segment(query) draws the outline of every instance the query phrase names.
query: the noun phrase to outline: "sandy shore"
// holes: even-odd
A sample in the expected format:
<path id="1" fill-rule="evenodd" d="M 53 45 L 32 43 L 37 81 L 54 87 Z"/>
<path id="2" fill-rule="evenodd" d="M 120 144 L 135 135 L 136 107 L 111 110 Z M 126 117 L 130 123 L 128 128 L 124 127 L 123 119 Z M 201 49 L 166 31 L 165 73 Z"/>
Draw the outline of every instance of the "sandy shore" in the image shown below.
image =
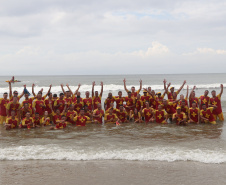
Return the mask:
<path id="1" fill-rule="evenodd" d="M 207 185 L 218 184 L 226 184 L 226 177 L 225 173 L 226 169 L 226 164 L 207 164 L 191 162 L 174 162 L 170 163 L 168 162 L 148 161 L 149 162 L 141 161 L 109 161 L 104 161 L 1 161 L 0 164 L 1 168 L 0 173 L 0 184 L 19 184 L 28 185 L 32 184 L 34 185 L 39 184 L 48 185 L 52 184 L 56 185 L 67 184 L 90 184 L 94 185 L 99 184 L 109 185 L 118 184 L 122 185 L 135 184 L 190 184 L 203 184 Z"/>

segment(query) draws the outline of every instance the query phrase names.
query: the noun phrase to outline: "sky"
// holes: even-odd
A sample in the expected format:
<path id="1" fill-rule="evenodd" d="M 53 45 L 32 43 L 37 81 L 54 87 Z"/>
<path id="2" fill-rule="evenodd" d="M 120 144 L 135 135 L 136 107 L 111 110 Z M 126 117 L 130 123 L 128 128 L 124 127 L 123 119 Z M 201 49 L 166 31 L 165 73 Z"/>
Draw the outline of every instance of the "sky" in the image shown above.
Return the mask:
<path id="1" fill-rule="evenodd" d="M 105 75 L 110 74 L 163 74 L 186 73 L 226 73 L 226 0 L 138 0 L 97 0 L 93 1 L 79 0 L 22 0 L 18 1 L 12 0 L 0 0 L 0 53 L 1 75 L 72 75 L 101 74 Z"/>

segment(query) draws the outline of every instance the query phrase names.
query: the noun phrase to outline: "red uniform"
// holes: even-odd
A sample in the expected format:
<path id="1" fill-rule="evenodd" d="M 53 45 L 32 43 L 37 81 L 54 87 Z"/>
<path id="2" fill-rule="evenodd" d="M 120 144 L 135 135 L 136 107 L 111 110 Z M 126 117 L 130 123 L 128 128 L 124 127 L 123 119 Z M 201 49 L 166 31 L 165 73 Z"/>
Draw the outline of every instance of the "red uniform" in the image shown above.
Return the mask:
<path id="1" fill-rule="evenodd" d="M 45 98 L 44 102 L 46 106 L 45 111 L 49 112 L 47 113 L 50 114 L 52 113 L 52 111 L 50 107 L 50 101 L 51 103 L 52 108 L 53 110 L 54 100 L 46 99 Z"/>
<path id="2" fill-rule="evenodd" d="M 39 125 L 40 127 L 41 123 L 41 119 L 40 118 L 36 119 L 34 116 L 33 119 L 35 125 Z"/>
<path id="3" fill-rule="evenodd" d="M 198 121 L 198 116 L 200 112 L 199 108 L 194 108 L 196 109 L 190 108 L 189 111 L 190 119 L 197 123 Z"/>
<path id="4" fill-rule="evenodd" d="M 1 98 L 0 101 L 0 116 L 7 116 L 6 111 L 7 103 L 8 105 L 9 101 L 8 99 Z"/>
<path id="5" fill-rule="evenodd" d="M 189 116 L 188 115 L 189 110 L 188 106 L 185 105 L 183 108 L 181 105 L 181 111 L 185 113 L 185 115 Z"/>
<path id="6" fill-rule="evenodd" d="M 198 108 L 198 104 L 199 100 L 196 96 L 195 98 L 189 98 L 189 102 L 190 108 L 192 107 L 192 103 L 195 102 L 196 104 L 197 109 Z"/>
<path id="7" fill-rule="evenodd" d="M 47 117 L 48 118 L 42 117 L 41 122 L 41 124 L 45 126 L 50 125 L 50 119 L 51 118 Z M 45 121 L 46 119 L 46 123 Z M 45 123 L 44 124 L 44 122 L 45 122 Z"/>
<path id="8" fill-rule="evenodd" d="M 117 116 L 122 123 L 124 123 L 127 119 L 127 115 L 126 111 L 123 110 L 121 113 L 121 111 L 117 109 Z"/>
<path id="9" fill-rule="evenodd" d="M 97 105 L 100 103 L 101 105 L 101 98 L 103 98 L 99 95 L 98 97 L 94 96 L 93 97 L 92 99 L 93 103 L 94 110 L 97 109 Z"/>
<path id="10" fill-rule="evenodd" d="M 56 124 L 56 122 L 61 120 L 61 116 L 63 116 L 61 114 L 57 115 L 56 113 L 52 113 L 53 115 L 53 123 Z"/>
<path id="11" fill-rule="evenodd" d="M 210 102 L 210 97 L 209 96 L 205 96 L 204 95 L 200 96 L 199 100 L 200 99 L 201 108 L 202 110 L 202 105 L 205 104 L 208 109 L 208 106 Z"/>
<path id="12" fill-rule="evenodd" d="M 143 103 L 143 108 L 146 108 L 146 102 L 148 102 L 150 106 L 150 98 L 151 100 L 150 96 L 143 96 L 145 95 L 141 96 L 141 100 Z"/>
<path id="13" fill-rule="evenodd" d="M 56 106 L 60 106 L 56 109 L 59 109 L 61 114 L 64 110 L 65 104 L 65 100 L 59 99 L 55 101 L 54 104 L 55 108 Z"/>
<path id="14" fill-rule="evenodd" d="M 214 98 L 210 98 L 210 104 L 213 105 L 217 106 L 217 108 L 213 110 L 213 114 L 216 115 L 218 115 L 222 113 L 221 101 L 221 97 L 222 96 L 218 95 Z"/>
<path id="15" fill-rule="evenodd" d="M 175 113 L 176 113 L 176 111 L 173 106 L 173 103 L 172 102 L 168 102 L 168 104 L 167 105 L 163 105 L 163 107 L 168 114 L 171 115 Z"/>
<path id="16" fill-rule="evenodd" d="M 79 104 L 77 101 L 74 105 L 74 109 L 77 113 L 78 115 L 80 112 L 80 111 L 84 106 L 83 102 L 79 102 Z"/>
<path id="17" fill-rule="evenodd" d="M 157 100 L 155 98 L 151 97 L 150 100 L 150 105 L 153 109 L 157 109 Z"/>
<path id="18" fill-rule="evenodd" d="M 74 122 L 72 118 L 74 114 L 74 117 L 77 116 L 77 112 L 75 111 L 71 111 L 69 110 L 66 115 L 67 119 L 68 122 L 72 124 L 75 124 L 75 120 Z"/>
<path id="19" fill-rule="evenodd" d="M 117 96 L 113 97 L 115 98 L 116 105 L 116 109 L 119 109 L 120 105 L 123 105 L 123 103 L 125 100 L 124 96 L 123 98 L 122 96 L 121 98 Z"/>
<path id="20" fill-rule="evenodd" d="M 200 111 L 200 115 L 203 116 L 203 117 L 208 119 L 210 123 L 211 122 L 214 122 L 215 120 L 214 116 L 213 115 L 213 111 L 214 111 L 213 107 L 209 107 L 211 108 L 207 108 L 206 111 L 202 110 Z"/>
<path id="21" fill-rule="evenodd" d="M 117 119 L 117 118 L 116 114 L 111 114 L 113 115 L 108 114 L 105 114 L 105 119 L 104 117 L 105 122 L 110 123 L 115 123 Z M 109 121 L 112 119 L 113 119 L 113 121 Z"/>
<path id="22" fill-rule="evenodd" d="M 185 101 L 185 105 L 188 106 L 188 102 L 186 97 L 185 99 L 179 101 L 178 104 L 180 107 L 182 103 L 182 101 Z"/>
<path id="23" fill-rule="evenodd" d="M 35 108 L 35 112 L 39 113 L 40 116 L 43 116 L 45 110 L 46 109 L 41 106 L 46 104 L 44 102 L 43 100 L 36 100 L 38 99 L 34 100 L 33 105 L 32 107 Z"/>
<path id="24" fill-rule="evenodd" d="M 134 106 L 133 108 L 129 108 L 129 106 L 133 106 L 135 103 L 135 99 L 131 97 L 130 99 L 127 95 L 127 97 L 125 97 L 125 101 L 126 103 L 125 107 L 127 112 L 129 112 L 129 111 L 134 109 Z"/>
<path id="25" fill-rule="evenodd" d="M 168 99 L 173 99 L 173 94 L 172 93 L 168 91 L 167 93 Z M 177 90 L 176 93 L 178 95 L 179 92 Z M 176 96 L 176 97 L 177 97 L 178 96 Z"/>
<path id="26" fill-rule="evenodd" d="M 167 114 L 164 110 L 158 111 L 160 110 L 155 110 L 155 115 L 156 123 L 163 123 L 165 121 L 165 117 Z"/>
<path id="27" fill-rule="evenodd" d="M 24 128 L 26 124 L 27 126 L 27 128 L 29 129 L 33 126 L 31 125 L 33 122 L 33 118 L 28 118 L 30 119 L 24 118 L 22 121 L 22 125 Z M 30 125 L 27 125 L 28 124 Z"/>
<path id="28" fill-rule="evenodd" d="M 29 100 L 23 100 L 21 104 L 22 107 L 24 107 L 24 104 L 27 103 L 28 103 L 30 109 L 31 108 L 32 110 L 32 103 L 34 99 L 34 97 L 31 98 L 27 99 Z"/>
<path id="29" fill-rule="evenodd" d="M 8 117 L 6 120 L 6 124 L 10 124 L 12 129 L 15 128 L 17 128 L 18 124 L 18 122 L 19 122 L 17 118 L 13 119 L 11 118 L 13 117 Z"/>
<path id="30" fill-rule="evenodd" d="M 11 111 L 14 110 L 16 114 L 16 116 L 18 111 L 21 107 L 21 104 L 18 102 L 14 104 L 13 101 L 9 102 L 7 105 L 7 109 L 9 112 L 9 116 L 11 116 Z"/>
<path id="31" fill-rule="evenodd" d="M 76 126 L 85 126 L 87 121 L 91 120 L 90 119 L 89 117 L 85 116 L 76 116 L 74 119 L 75 123 L 76 121 Z"/>
<path id="32" fill-rule="evenodd" d="M 22 119 L 26 117 L 26 113 L 29 112 L 32 116 L 32 109 L 30 108 L 27 109 L 23 108 L 21 110 L 21 117 Z"/>
<path id="33" fill-rule="evenodd" d="M 145 122 L 149 122 L 149 121 L 153 116 L 153 112 L 154 112 L 153 108 L 148 108 L 150 109 L 144 108 L 142 111 L 142 113 L 145 119 Z"/>
<path id="34" fill-rule="evenodd" d="M 110 98 L 112 99 L 108 98 L 105 100 L 106 110 L 110 108 L 110 104 L 115 102 L 115 98 L 114 97 Z"/>
<path id="35" fill-rule="evenodd" d="M 178 125 L 181 123 L 178 123 L 186 118 L 186 116 L 182 111 L 179 115 L 178 113 L 173 114 L 173 119 L 176 118 L 176 124 Z"/>
<path id="36" fill-rule="evenodd" d="M 87 105 L 89 110 L 92 111 L 92 104 L 93 106 L 92 102 L 93 104 L 92 98 L 84 98 L 83 101 L 85 107 Z"/>
<path id="37" fill-rule="evenodd" d="M 97 109 L 95 109 L 93 113 L 93 114 L 97 116 L 98 115 L 100 116 L 98 117 L 94 117 L 94 120 L 96 120 L 100 123 L 102 123 L 102 117 L 104 116 L 104 112 L 101 108 L 101 110 Z"/>
<path id="38" fill-rule="evenodd" d="M 136 99 L 135 104 L 135 106 L 139 112 L 141 110 L 141 106 L 143 106 L 143 101 L 141 99 L 139 100 Z"/>
<path id="39" fill-rule="evenodd" d="M 66 123 L 64 121 L 63 123 L 61 122 L 59 123 L 57 123 L 56 126 L 57 129 L 61 129 L 66 128 Z"/>

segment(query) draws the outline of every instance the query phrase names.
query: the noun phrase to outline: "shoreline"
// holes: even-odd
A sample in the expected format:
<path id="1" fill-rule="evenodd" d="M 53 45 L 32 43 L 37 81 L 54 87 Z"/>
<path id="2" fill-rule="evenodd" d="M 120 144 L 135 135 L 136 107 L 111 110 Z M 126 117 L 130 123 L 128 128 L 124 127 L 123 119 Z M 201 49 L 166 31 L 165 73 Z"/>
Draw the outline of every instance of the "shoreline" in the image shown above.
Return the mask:
<path id="1" fill-rule="evenodd" d="M 32 160 L 28 161 L 0 161 L 1 168 L 0 175 L 0 184 L 21 184 L 25 185 L 32 184 L 34 185 L 39 184 L 94 184 L 92 185 L 101 184 L 109 185 L 118 184 L 122 185 L 133 184 L 198 184 L 225 184 L 226 178 L 225 174 L 226 164 L 205 164 L 197 162 L 186 161 L 186 162 L 181 161 L 175 162 L 151 161 L 136 161 L 114 160 L 88 161 L 66 161 L 44 160 Z"/>

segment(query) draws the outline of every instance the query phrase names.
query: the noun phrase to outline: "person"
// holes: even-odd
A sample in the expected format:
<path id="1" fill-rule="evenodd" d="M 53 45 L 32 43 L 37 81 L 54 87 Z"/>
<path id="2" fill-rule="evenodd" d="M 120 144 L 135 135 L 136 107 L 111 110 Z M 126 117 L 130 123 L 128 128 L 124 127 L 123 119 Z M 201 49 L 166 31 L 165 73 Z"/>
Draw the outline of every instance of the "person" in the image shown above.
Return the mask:
<path id="1" fill-rule="evenodd" d="M 120 105 L 119 109 L 117 109 L 117 115 L 119 124 L 120 123 L 128 123 L 127 114 L 127 113 L 124 109 L 123 105 Z"/>
<path id="2" fill-rule="evenodd" d="M 73 98 L 73 102 L 76 102 L 77 100 L 77 96 L 81 97 L 80 98 L 81 103 L 82 101 L 81 92 L 80 94 L 79 90 L 81 86 L 81 85 L 79 82 L 78 87 L 72 96 Z M 80 112 L 79 111 L 79 113 L 80 113 Z"/>
<path id="3" fill-rule="evenodd" d="M 157 101 L 156 107 L 157 109 L 155 110 L 158 110 L 158 106 L 161 105 L 162 105 L 164 97 L 165 97 L 165 91 L 162 95 L 161 92 L 157 92 L 156 95 L 156 103 Z"/>
<path id="4" fill-rule="evenodd" d="M 153 114 L 154 116 L 154 109 L 149 107 L 149 103 L 148 100 L 145 104 L 147 105 L 145 107 L 142 111 L 142 116 L 144 117 L 145 123 L 149 123 L 154 121 Z"/>
<path id="5" fill-rule="evenodd" d="M 140 94 L 137 94 L 137 98 L 135 100 L 135 107 L 139 113 L 141 110 L 142 112 L 141 107 L 143 107 L 143 100 L 142 102 Z"/>
<path id="6" fill-rule="evenodd" d="M 139 94 L 142 88 L 142 80 L 138 81 L 140 82 L 140 87 L 138 91 L 135 91 L 135 87 L 133 85 L 131 88 L 131 96 L 133 99 L 137 97 L 137 94 Z M 124 85 L 124 88 L 127 93 L 129 92 L 129 91 L 126 86 L 126 80 L 125 77 L 123 81 Z"/>
<path id="7" fill-rule="evenodd" d="M 109 109 L 110 108 L 110 104 L 115 102 L 115 98 L 113 97 L 111 91 L 110 93 L 109 91 L 108 96 L 105 100 L 104 105 L 105 110 Z"/>
<path id="8" fill-rule="evenodd" d="M 29 112 L 31 116 L 32 114 L 32 109 L 30 108 L 28 103 L 24 103 L 24 105 L 21 109 L 20 111 L 21 111 L 20 115 L 22 120 L 26 117 L 26 113 Z"/>
<path id="9" fill-rule="evenodd" d="M 93 115 L 94 123 L 98 123 L 102 124 L 102 119 L 104 116 L 104 112 L 101 107 L 101 106 L 100 102 L 98 105 L 97 103 L 97 110 L 96 108 L 93 112 Z"/>
<path id="10" fill-rule="evenodd" d="M 142 105 L 143 103 L 143 108 L 146 108 L 146 102 L 149 102 L 149 106 L 150 104 L 151 95 L 149 97 L 147 94 L 148 92 L 145 88 L 143 91 L 143 95 L 141 97 L 141 101 L 143 102 Z M 149 93 L 150 95 L 151 93 L 152 92 Z"/>
<path id="11" fill-rule="evenodd" d="M 206 90 L 204 91 L 204 95 L 202 95 L 199 97 L 200 101 L 200 109 L 201 111 L 203 106 L 201 105 L 205 104 L 207 109 L 210 102 L 210 97 L 208 96 L 209 92 L 210 91 Z"/>
<path id="12" fill-rule="evenodd" d="M 25 99 L 22 101 L 21 106 L 24 107 L 24 104 L 27 103 L 30 109 L 32 109 L 32 105 L 33 101 L 35 98 L 36 97 L 29 98 L 29 93 L 27 92 L 24 93 Z"/>
<path id="13" fill-rule="evenodd" d="M 203 103 L 202 108 L 200 111 L 200 116 L 201 120 L 203 123 L 207 123 L 216 124 L 216 123 L 213 113 L 214 109 L 216 109 L 216 107 L 211 107 L 207 108 L 206 104 L 204 104 Z"/>
<path id="14" fill-rule="evenodd" d="M 167 124 L 167 117 L 168 119 L 166 111 L 164 110 L 161 104 L 159 104 L 158 107 L 158 109 L 154 111 L 154 118 L 156 122 L 156 123 L 160 123 Z"/>
<path id="15" fill-rule="evenodd" d="M 189 110 L 188 106 L 186 105 L 186 101 L 184 100 L 181 101 L 181 107 L 180 105 L 181 109 L 181 110 L 184 114 L 185 112 L 186 118 L 188 118 L 188 114 Z"/>
<path id="16" fill-rule="evenodd" d="M 28 113 L 27 111 L 26 116 L 27 117 L 23 118 L 21 125 L 20 123 L 20 128 L 25 128 L 30 129 L 35 127 L 34 122 L 32 117 L 31 119 L 31 115 L 29 111 Z"/>
<path id="17" fill-rule="evenodd" d="M 73 122 L 73 117 L 77 116 L 77 113 L 74 109 L 74 104 L 70 104 L 68 110 L 66 114 L 66 119 L 67 123 L 71 124 L 75 124 L 74 120 Z"/>
<path id="18" fill-rule="evenodd" d="M 89 91 L 87 91 L 85 92 L 86 98 L 83 98 L 83 103 L 85 107 L 86 105 L 91 112 L 93 109 L 93 102 L 91 97 L 89 97 L 90 95 Z"/>
<path id="19" fill-rule="evenodd" d="M 51 90 L 52 85 L 50 85 L 49 88 L 48 92 L 43 96 L 40 98 L 44 101 L 50 92 Z M 35 84 L 32 84 L 32 93 L 35 98 L 37 98 L 37 97 L 34 91 Z M 40 94 L 42 95 L 43 89 L 43 88 L 37 93 Z"/>
<path id="20" fill-rule="evenodd" d="M 86 126 L 86 122 L 90 120 L 91 119 L 87 116 L 85 116 L 85 111 L 83 107 L 80 111 L 80 114 L 74 117 L 73 120 L 74 121 L 76 122 L 76 126 Z"/>
<path id="21" fill-rule="evenodd" d="M 74 103 L 74 109 L 77 113 L 78 115 L 80 112 L 80 111 L 84 106 L 83 102 L 79 100 L 81 100 L 80 96 L 79 95 L 78 97 L 77 95 L 76 100 Z"/>
<path id="22" fill-rule="evenodd" d="M 129 120 L 132 120 L 133 118 L 134 123 L 142 123 L 143 122 L 141 118 L 141 114 L 136 107 L 133 112 L 131 109 L 130 113 Z"/>
<path id="23" fill-rule="evenodd" d="M 176 108 L 176 113 L 173 114 L 173 116 L 172 120 L 176 122 L 177 125 L 186 125 L 186 117 L 185 113 L 181 112 L 181 108 L 179 107 Z"/>
<path id="24" fill-rule="evenodd" d="M 58 120 L 55 126 L 56 127 L 50 127 L 50 131 L 51 130 L 63 129 L 66 128 L 67 124 L 66 120 L 66 116 L 64 115 L 62 115 L 61 120 Z"/>
<path id="25" fill-rule="evenodd" d="M 200 108 L 199 103 L 199 98 L 197 97 L 195 97 L 195 91 L 194 91 L 196 88 L 196 86 L 194 86 L 189 96 L 189 103 L 190 109 L 192 107 L 192 103 L 195 102 L 198 109 L 199 106 Z"/>
<path id="26" fill-rule="evenodd" d="M 0 98 L 0 124 L 2 124 L 6 122 L 7 114 L 6 108 L 8 103 L 9 103 L 8 94 L 6 91 L 3 95 L 3 98 Z"/>
<path id="27" fill-rule="evenodd" d="M 47 110 L 46 112 L 45 110 L 44 115 L 41 119 L 41 121 L 40 121 L 42 126 L 47 126 L 51 124 L 50 122 L 51 120 L 49 116 L 49 114 Z"/>
<path id="28" fill-rule="evenodd" d="M 95 82 L 95 80 L 92 84 L 92 94 L 93 108 L 94 110 L 98 108 L 97 105 L 100 104 L 101 104 L 101 102 L 103 91 L 103 82 L 100 83 L 101 87 L 101 91 L 99 96 L 98 91 L 97 92 L 96 90 L 94 94 L 94 87 L 96 85 Z"/>
<path id="29" fill-rule="evenodd" d="M 135 98 L 133 97 L 132 99 L 132 94 L 129 90 L 128 92 L 128 96 L 125 97 L 125 100 L 126 104 L 124 105 L 125 109 L 125 111 L 126 109 L 128 116 L 130 112 L 132 109 L 132 112 L 135 106 Z"/>
<path id="30" fill-rule="evenodd" d="M 11 116 L 9 117 L 7 117 L 5 125 L 7 131 L 8 130 L 18 128 L 18 125 L 19 121 L 17 117 L 16 118 L 16 114 L 15 110 L 12 110 L 11 112 Z"/>
<path id="31" fill-rule="evenodd" d="M 216 91 L 214 90 L 211 92 L 212 96 L 212 98 L 210 98 L 210 105 L 208 106 L 213 107 L 217 107 L 213 110 L 213 114 L 216 121 L 217 120 L 217 116 L 218 117 L 220 121 L 224 121 L 224 118 L 221 105 L 221 98 L 223 91 L 223 84 L 220 85 L 221 90 L 219 94 L 217 95 L 216 96 Z"/>
<path id="32" fill-rule="evenodd" d="M 120 105 L 123 105 L 123 103 L 125 100 L 124 96 L 123 98 L 122 95 L 122 91 L 119 91 L 118 94 L 118 96 L 114 96 L 114 97 L 116 104 L 116 109 L 119 109 Z"/>
<path id="33" fill-rule="evenodd" d="M 16 115 L 19 119 L 20 116 L 20 113 L 21 105 L 18 101 L 18 97 L 16 95 L 14 98 L 13 96 L 13 101 L 11 101 L 7 104 L 6 108 L 6 112 L 8 117 L 11 116 L 11 111 L 14 110 L 16 114 Z"/>
<path id="34" fill-rule="evenodd" d="M 173 102 L 170 102 L 165 99 L 163 99 L 163 101 L 162 108 L 165 109 L 166 113 L 167 111 L 167 116 L 170 122 L 172 121 L 172 117 L 175 112 L 176 114 L 176 111 L 174 107 L 173 106 Z"/>
<path id="35" fill-rule="evenodd" d="M 84 115 L 90 118 L 90 119 L 85 122 L 88 123 L 92 123 L 93 121 L 93 116 L 92 118 L 93 113 L 94 112 L 89 110 L 87 105 L 85 105 L 84 108 Z M 81 112 L 81 111 L 80 110 L 80 112 Z"/>
<path id="36" fill-rule="evenodd" d="M 64 94 L 65 93 L 60 93 L 60 95 L 59 99 L 54 102 L 54 107 L 55 109 L 59 109 L 61 114 L 64 110 L 65 105 Z M 67 107 L 67 104 L 66 105 Z"/>
<path id="37" fill-rule="evenodd" d="M 156 94 L 154 90 L 152 90 L 150 94 L 150 104 L 149 102 L 150 107 L 154 109 L 155 111 L 157 109 L 156 105 L 157 107 L 157 102 L 155 94 Z"/>
<path id="38" fill-rule="evenodd" d="M 9 100 L 12 101 L 13 99 L 13 97 L 17 97 L 17 99 L 18 103 L 21 98 L 21 96 L 22 98 L 24 94 L 24 90 L 18 97 L 18 91 L 16 91 L 16 90 L 12 92 L 11 82 L 9 82 Z M 24 88 L 26 88 L 26 85 L 24 85 Z"/>
<path id="39" fill-rule="evenodd" d="M 192 106 L 193 107 L 189 108 L 188 115 L 189 122 L 188 120 L 189 123 L 194 123 L 199 124 L 200 122 L 200 110 L 201 109 L 197 108 L 196 102 L 192 102 Z"/>
<path id="40" fill-rule="evenodd" d="M 118 109 L 114 108 L 114 103 L 110 103 L 110 108 L 105 111 L 105 113 L 109 113 L 109 110 L 112 109 L 113 110 L 113 114 L 116 114 L 117 110 Z"/>
<path id="41" fill-rule="evenodd" d="M 41 125 L 41 120 L 39 116 L 39 113 L 36 112 L 34 115 L 33 119 L 35 127 L 40 127 Z"/>
<path id="42" fill-rule="evenodd" d="M 116 123 L 117 119 L 118 121 L 118 116 L 117 118 L 116 114 L 113 113 L 113 108 L 109 108 L 109 110 L 108 108 L 109 112 L 105 114 L 104 119 L 105 123 Z"/>
<path id="43" fill-rule="evenodd" d="M 46 107 L 44 101 L 42 99 L 42 92 L 39 92 L 37 95 L 37 100 L 36 98 L 33 102 L 32 109 L 33 107 L 33 112 L 35 112 L 39 113 L 39 116 L 42 117 L 44 113 Z"/>
<path id="44" fill-rule="evenodd" d="M 67 106 L 70 106 L 71 105 L 73 101 L 73 96 L 72 98 L 73 94 L 73 93 L 70 88 L 68 84 L 66 84 L 66 85 L 68 89 L 68 91 L 65 91 L 63 87 L 63 84 L 61 84 L 61 87 L 64 94 L 64 101 L 67 102 Z"/>
<path id="45" fill-rule="evenodd" d="M 54 108 L 53 107 L 55 100 L 54 102 L 53 96 L 51 92 L 49 92 L 48 97 L 48 98 L 44 100 L 45 106 L 46 104 L 45 111 L 49 112 L 48 113 L 49 118 L 50 116 L 51 122 L 52 120 L 52 111 Z M 50 107 L 51 104 L 51 109 Z"/>
<path id="46" fill-rule="evenodd" d="M 187 91 L 186 96 L 185 98 L 183 94 L 180 95 L 180 99 L 178 103 L 179 107 L 180 105 L 181 107 L 182 101 L 185 101 L 185 105 L 188 106 L 188 95 L 189 91 L 189 87 L 187 84 Z"/>
<path id="47" fill-rule="evenodd" d="M 168 84 L 168 88 L 166 86 L 166 82 L 167 82 L 165 78 L 163 82 L 164 84 L 164 90 L 165 90 L 168 97 L 168 99 L 173 99 L 173 94 L 175 89 L 173 88 L 175 87 L 171 87 L 170 89 L 170 93 L 168 90 L 169 86 L 172 84 L 170 83 Z M 179 90 L 176 91 L 176 97 L 178 95 L 183 88 L 186 83 L 186 81 L 184 81 L 182 85 L 179 89 Z"/>
<path id="48" fill-rule="evenodd" d="M 50 105 L 51 111 L 52 109 L 53 123 L 56 124 L 57 122 L 57 121 L 61 120 L 62 115 L 65 115 L 66 110 L 67 106 L 67 104 L 64 105 L 64 107 L 63 112 L 60 112 L 60 109 L 56 109 L 55 113 L 52 108 L 51 107 L 52 107 L 50 103 Z"/>

